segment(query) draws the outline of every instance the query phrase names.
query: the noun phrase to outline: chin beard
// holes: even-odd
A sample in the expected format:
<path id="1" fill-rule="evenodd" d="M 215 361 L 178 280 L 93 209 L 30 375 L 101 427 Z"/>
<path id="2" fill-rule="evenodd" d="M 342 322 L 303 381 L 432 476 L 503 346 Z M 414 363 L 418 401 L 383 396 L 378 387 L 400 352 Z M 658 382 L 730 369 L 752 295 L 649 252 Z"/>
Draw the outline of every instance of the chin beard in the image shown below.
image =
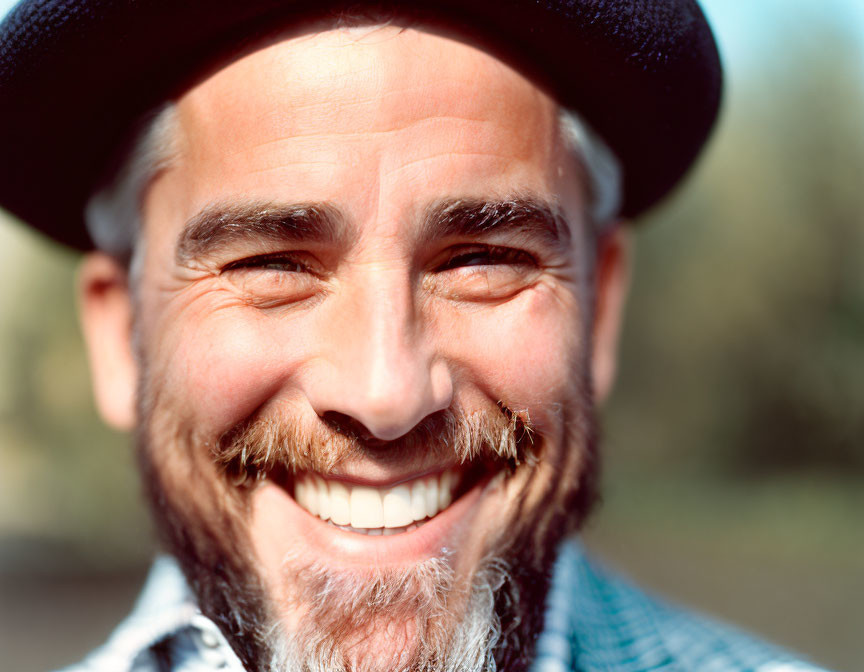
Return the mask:
<path id="1" fill-rule="evenodd" d="M 586 390 L 577 417 L 564 421 L 570 436 L 556 451 L 538 451 L 538 459 L 555 462 L 547 466 L 559 479 L 545 484 L 542 509 L 531 510 L 521 501 L 511 529 L 502 531 L 483 562 L 467 577 L 456 577 L 446 555 L 403 570 L 336 571 L 320 560 L 312 563 L 286 557 L 283 576 L 286 588 L 277 598 L 269 594 L 259 573 L 246 527 L 250 485 L 238 486 L 224 466 L 219 467 L 219 440 L 208 442 L 176 429 L 169 406 L 157 411 L 157 400 L 142 390 L 139 399 L 151 400 L 141 404 L 138 450 L 145 491 L 161 540 L 179 562 L 203 613 L 216 623 L 247 670 L 262 672 L 479 672 L 488 670 L 523 671 L 529 667 L 536 638 L 542 629 L 545 600 L 556 549 L 561 540 L 580 526 L 595 500 L 597 461 L 594 416 Z M 299 625 L 289 634 L 279 612 L 288 605 L 303 610 Z M 251 418 L 231 432 L 248 438 Z M 516 415 L 501 408 L 512 430 Z M 500 429 L 494 408 L 485 414 Z M 448 444 L 440 441 L 430 449 L 443 451 Z M 248 474 L 260 470 L 249 458 Z M 487 446 L 474 446 L 478 454 L 492 450 Z M 483 437 L 474 427 L 465 435 Z M 425 436 L 435 436 L 427 427 Z"/>
<path id="2" fill-rule="evenodd" d="M 468 587 L 460 587 L 446 558 L 433 558 L 408 569 L 379 569 L 365 572 L 335 571 L 324 562 L 302 563 L 290 558 L 286 562 L 286 578 L 292 587 L 292 601 L 304 606 L 301 625 L 289 637 L 282 637 L 272 656 L 269 669 L 314 672 L 387 672 L 394 671 L 429 672 L 478 672 L 495 668 L 494 652 L 502 634 L 502 620 L 496 609 L 496 596 L 507 594 L 507 604 L 518 604 L 506 565 L 495 559 L 484 560 Z"/>

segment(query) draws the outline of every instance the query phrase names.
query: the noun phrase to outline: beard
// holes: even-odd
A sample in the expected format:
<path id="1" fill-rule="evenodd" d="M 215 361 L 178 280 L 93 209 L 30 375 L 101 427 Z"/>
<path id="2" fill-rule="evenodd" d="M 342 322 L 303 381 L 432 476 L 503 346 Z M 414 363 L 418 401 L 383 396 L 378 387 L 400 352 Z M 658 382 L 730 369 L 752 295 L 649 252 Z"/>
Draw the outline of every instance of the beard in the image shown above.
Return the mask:
<path id="1" fill-rule="evenodd" d="M 270 670 L 307 670 L 311 672 L 340 672 L 346 669 L 368 672 L 381 670 L 444 671 L 452 672 L 494 669 L 494 649 L 501 636 L 501 621 L 495 610 L 496 595 L 508 585 L 508 568 L 499 562 L 485 561 L 474 575 L 468 591 L 461 590 L 447 558 L 432 558 L 407 569 L 376 569 L 366 572 L 337 572 L 322 561 L 289 565 L 303 567 L 291 578 L 296 590 L 291 598 L 308 605 L 301 627 L 291 637 L 279 639 L 279 647 L 272 650 Z M 459 619 L 453 618 L 452 603 L 464 592 L 467 599 Z"/>
<path id="2" fill-rule="evenodd" d="M 560 445 L 551 446 L 532 426 L 528 417 L 501 405 L 467 414 L 445 410 L 429 417 L 406 436 L 382 446 L 322 424 L 311 431 L 280 416 L 258 412 L 217 437 L 206 437 L 178 426 L 166 394 L 151 389 L 144 376 L 139 387 L 138 453 L 145 492 L 162 544 L 177 558 L 203 613 L 216 623 L 248 671 L 320 672 L 477 672 L 496 669 L 517 672 L 529 668 L 534 642 L 542 629 L 545 597 L 558 543 L 581 526 L 595 500 L 598 471 L 595 417 L 587 375 L 560 417 L 564 430 Z M 397 460 L 420 451 L 496 471 L 502 479 L 525 475 L 523 490 L 507 528 L 491 534 L 484 556 L 468 576 L 457 576 L 447 552 L 408 568 L 336 569 L 323 559 L 305 560 L 298 554 L 285 556 L 279 594 L 267 589 L 249 536 L 250 498 L 263 481 L 287 482 L 302 471 L 324 472 L 348 458 Z M 289 633 L 279 613 L 288 605 L 303 615 Z"/>

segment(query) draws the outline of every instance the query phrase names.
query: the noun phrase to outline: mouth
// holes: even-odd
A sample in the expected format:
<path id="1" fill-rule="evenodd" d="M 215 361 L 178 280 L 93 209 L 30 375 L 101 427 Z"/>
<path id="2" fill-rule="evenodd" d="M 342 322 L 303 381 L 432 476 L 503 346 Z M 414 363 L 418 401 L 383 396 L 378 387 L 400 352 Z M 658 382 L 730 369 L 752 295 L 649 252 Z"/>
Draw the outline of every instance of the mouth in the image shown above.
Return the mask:
<path id="1" fill-rule="evenodd" d="M 357 483 L 343 478 L 336 478 L 312 472 L 300 473 L 289 482 L 283 482 L 285 488 L 303 510 L 334 528 L 347 532 L 370 536 L 387 536 L 412 532 L 432 521 L 470 490 L 493 475 L 491 465 L 478 464 L 458 466 L 401 479 L 394 483 L 384 484 Z"/>
<path id="2" fill-rule="evenodd" d="M 342 567 L 409 567 L 421 560 L 455 553 L 464 560 L 480 553 L 485 541 L 496 535 L 506 535 L 507 518 L 516 494 L 525 484 L 520 476 L 538 462 L 542 446 L 535 446 L 532 432 L 519 416 L 502 408 L 509 426 L 474 429 L 469 443 L 440 432 L 418 436 L 418 441 L 387 446 L 387 452 L 376 446 L 365 451 L 347 452 L 343 460 L 309 460 L 298 470 L 295 460 L 281 460 L 250 460 L 245 452 L 232 447 L 221 456 L 232 485 L 250 492 L 252 538 L 261 559 L 277 573 L 287 557 L 303 556 L 325 558 Z"/>

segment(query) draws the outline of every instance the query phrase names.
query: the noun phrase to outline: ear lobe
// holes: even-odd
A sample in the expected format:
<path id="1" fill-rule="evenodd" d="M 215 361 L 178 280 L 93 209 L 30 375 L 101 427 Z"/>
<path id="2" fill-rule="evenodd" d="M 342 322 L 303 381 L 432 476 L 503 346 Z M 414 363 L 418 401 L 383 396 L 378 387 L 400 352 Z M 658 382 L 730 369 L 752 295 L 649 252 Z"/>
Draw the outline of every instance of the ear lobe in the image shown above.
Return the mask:
<path id="1" fill-rule="evenodd" d="M 104 253 L 96 252 L 87 255 L 81 263 L 78 276 L 78 291 L 80 318 L 87 348 L 96 404 L 104 422 L 117 429 L 132 430 L 136 422 L 136 389 L 138 376 L 137 365 L 132 346 L 132 303 L 126 270 L 116 261 Z"/>
<path id="2" fill-rule="evenodd" d="M 595 397 L 598 402 L 603 402 L 611 392 L 616 375 L 619 338 L 629 286 L 631 259 L 631 238 L 629 232 L 623 225 L 619 224 L 612 230 L 604 234 L 598 242 L 597 261 L 595 272 L 595 306 L 592 369 Z"/>

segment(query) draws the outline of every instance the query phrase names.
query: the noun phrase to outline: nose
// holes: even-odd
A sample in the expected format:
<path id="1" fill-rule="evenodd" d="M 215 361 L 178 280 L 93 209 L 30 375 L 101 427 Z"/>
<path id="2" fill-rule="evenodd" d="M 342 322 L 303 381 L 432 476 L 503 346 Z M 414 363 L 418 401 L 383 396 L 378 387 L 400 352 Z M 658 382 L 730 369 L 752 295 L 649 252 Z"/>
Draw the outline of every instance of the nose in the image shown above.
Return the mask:
<path id="1" fill-rule="evenodd" d="M 414 301 L 408 282 L 391 277 L 366 283 L 330 305 L 329 318 L 322 330 L 321 357 L 310 370 L 304 385 L 306 396 L 316 413 L 326 421 L 369 438 L 390 441 L 405 435 L 426 417 L 451 405 L 453 390 L 452 380 L 446 363 L 437 357 Z"/>

